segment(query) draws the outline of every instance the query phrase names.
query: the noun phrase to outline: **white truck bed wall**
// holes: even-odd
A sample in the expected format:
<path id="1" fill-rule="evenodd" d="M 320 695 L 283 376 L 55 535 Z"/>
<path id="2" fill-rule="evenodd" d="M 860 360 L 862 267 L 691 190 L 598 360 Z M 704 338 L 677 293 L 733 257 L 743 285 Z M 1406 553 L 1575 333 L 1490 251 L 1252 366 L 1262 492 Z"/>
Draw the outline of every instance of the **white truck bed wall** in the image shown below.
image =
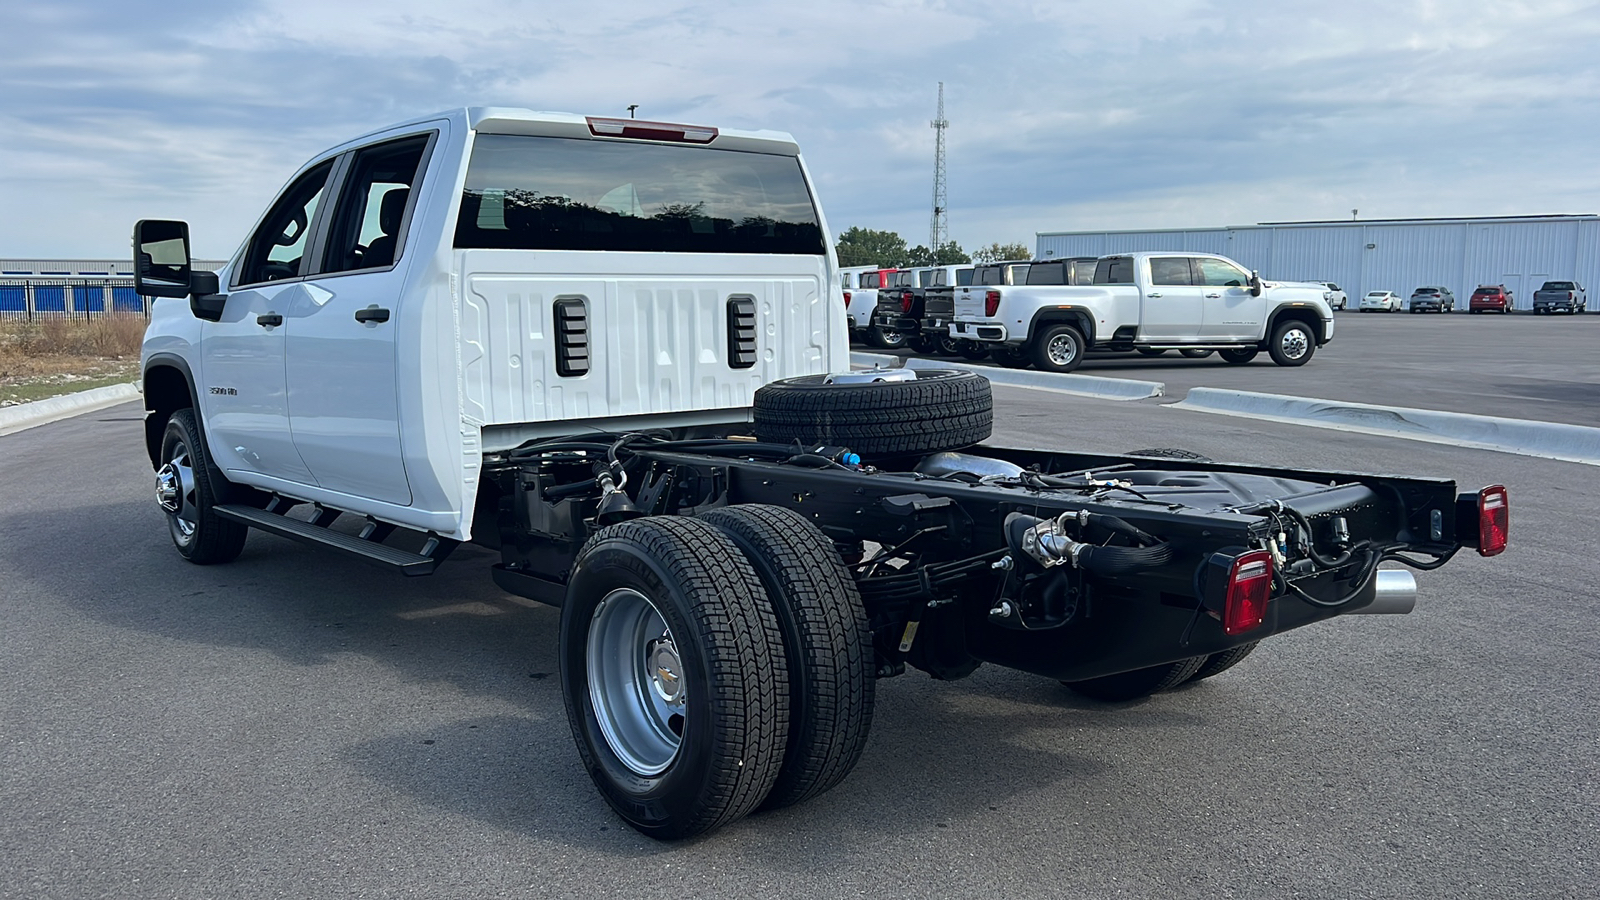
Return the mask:
<path id="1" fill-rule="evenodd" d="M 755 389 L 774 379 L 847 368 L 842 312 L 828 308 L 832 292 L 823 257 L 539 252 L 536 272 L 526 251 L 469 250 L 460 252 L 460 359 L 462 412 L 465 422 L 478 427 L 548 423 L 559 425 L 552 433 L 580 431 L 608 418 L 694 412 L 697 421 L 745 422 Z M 581 376 L 558 375 L 552 322 L 557 298 L 583 298 L 589 318 L 590 370 Z M 737 370 L 729 365 L 727 303 L 740 296 L 755 300 L 757 347 L 755 366 Z M 484 452 L 512 447 L 533 430 L 493 428 L 485 432 Z"/>

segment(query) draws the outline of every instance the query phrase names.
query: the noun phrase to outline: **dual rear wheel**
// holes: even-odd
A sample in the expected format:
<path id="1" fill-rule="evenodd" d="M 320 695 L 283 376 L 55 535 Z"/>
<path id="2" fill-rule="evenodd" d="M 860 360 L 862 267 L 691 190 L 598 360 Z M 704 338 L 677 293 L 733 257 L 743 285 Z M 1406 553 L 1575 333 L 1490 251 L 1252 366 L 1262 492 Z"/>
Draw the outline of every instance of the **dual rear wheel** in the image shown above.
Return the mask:
<path id="1" fill-rule="evenodd" d="M 618 524 L 598 532 L 581 551 L 570 578 L 560 629 L 561 664 L 567 713 L 583 763 L 606 801 L 635 829 L 658 838 L 683 838 L 720 827 L 760 808 L 777 808 L 806 800 L 839 784 L 859 760 L 870 728 L 874 685 L 868 624 L 858 593 L 832 542 L 805 518 L 779 507 L 748 505 L 717 510 L 701 518 L 651 517 Z"/>

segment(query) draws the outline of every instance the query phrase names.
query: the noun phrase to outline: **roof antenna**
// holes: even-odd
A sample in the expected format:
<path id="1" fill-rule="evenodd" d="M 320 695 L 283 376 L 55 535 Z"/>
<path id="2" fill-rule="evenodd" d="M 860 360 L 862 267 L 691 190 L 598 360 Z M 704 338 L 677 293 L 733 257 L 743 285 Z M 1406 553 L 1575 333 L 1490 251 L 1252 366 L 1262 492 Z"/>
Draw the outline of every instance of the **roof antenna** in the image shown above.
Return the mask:
<path id="1" fill-rule="evenodd" d="M 631 118 L 635 118 L 635 111 L 639 105 L 637 104 L 630 104 L 627 109 Z"/>

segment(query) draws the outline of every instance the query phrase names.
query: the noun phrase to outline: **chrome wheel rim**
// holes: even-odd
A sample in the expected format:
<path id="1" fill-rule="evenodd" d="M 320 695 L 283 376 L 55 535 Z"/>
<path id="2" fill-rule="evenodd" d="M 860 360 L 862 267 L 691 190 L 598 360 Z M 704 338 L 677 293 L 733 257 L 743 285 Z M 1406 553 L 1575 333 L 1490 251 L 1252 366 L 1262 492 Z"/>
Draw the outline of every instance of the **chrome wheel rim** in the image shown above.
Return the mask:
<path id="1" fill-rule="evenodd" d="M 158 504 L 167 515 L 175 540 L 185 544 L 192 538 L 198 528 L 198 507 L 197 484 L 187 445 L 180 441 L 174 445 L 171 456 L 156 473 L 156 497 Z"/>
<path id="2" fill-rule="evenodd" d="M 1052 364 L 1059 366 L 1070 364 L 1078 354 L 1077 342 L 1071 336 L 1064 334 L 1058 334 L 1051 339 L 1047 346 L 1047 355 Z"/>
<path id="3" fill-rule="evenodd" d="M 590 698 L 600 730 L 610 749 L 626 768 L 642 776 L 656 776 L 672 765 L 681 745 L 689 687 L 675 641 L 661 614 L 646 596 L 631 588 L 618 588 L 602 599 L 592 615 L 587 638 L 587 670 Z"/>
<path id="4" fill-rule="evenodd" d="M 1286 331 L 1280 340 L 1280 350 L 1285 357 L 1292 360 L 1300 359 L 1305 355 L 1309 346 L 1308 336 L 1302 329 L 1293 328 Z"/>

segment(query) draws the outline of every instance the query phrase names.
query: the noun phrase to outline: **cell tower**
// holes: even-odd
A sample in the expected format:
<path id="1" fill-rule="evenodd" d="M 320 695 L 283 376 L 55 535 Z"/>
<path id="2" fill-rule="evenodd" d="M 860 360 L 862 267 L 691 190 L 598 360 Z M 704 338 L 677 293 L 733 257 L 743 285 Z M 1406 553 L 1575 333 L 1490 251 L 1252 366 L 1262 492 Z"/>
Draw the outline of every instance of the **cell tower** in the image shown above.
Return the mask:
<path id="1" fill-rule="evenodd" d="M 937 115 L 930 125 L 936 132 L 936 153 L 929 249 L 936 252 L 948 239 L 948 229 L 946 199 L 945 131 L 949 124 L 945 118 L 943 94 L 943 83 L 939 82 Z"/>

